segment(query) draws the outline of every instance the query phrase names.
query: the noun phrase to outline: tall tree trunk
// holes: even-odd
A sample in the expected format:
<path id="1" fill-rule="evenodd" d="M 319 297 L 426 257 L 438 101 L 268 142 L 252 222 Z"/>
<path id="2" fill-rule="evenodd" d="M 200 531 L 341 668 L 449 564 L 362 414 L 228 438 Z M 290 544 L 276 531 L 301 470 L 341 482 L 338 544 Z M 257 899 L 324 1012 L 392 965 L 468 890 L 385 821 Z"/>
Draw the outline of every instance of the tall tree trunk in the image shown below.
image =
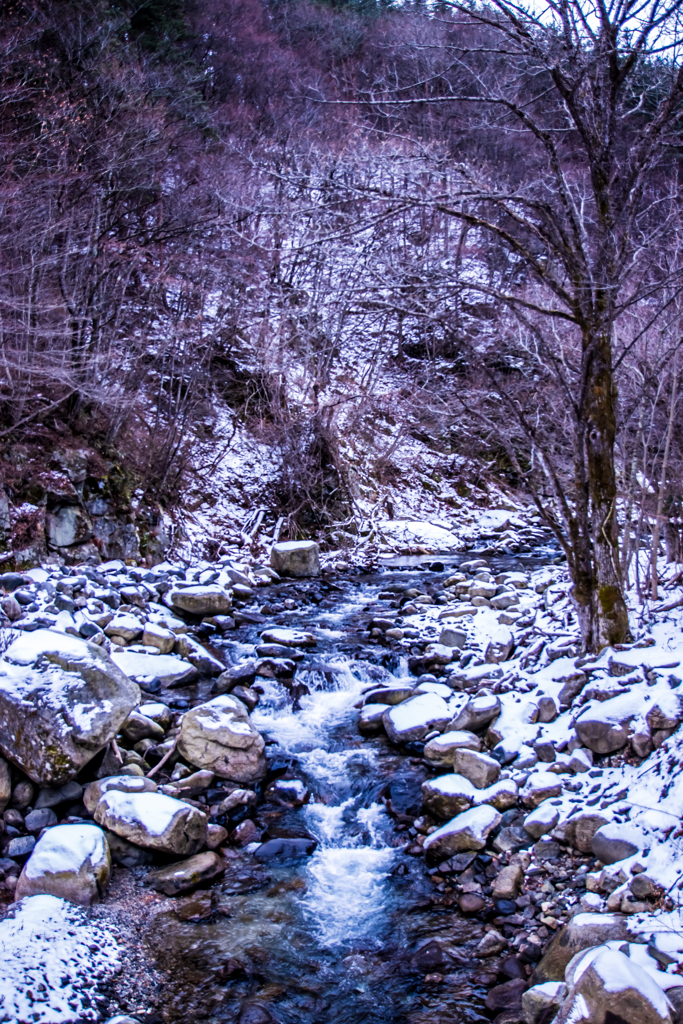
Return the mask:
<path id="1" fill-rule="evenodd" d="M 628 614 L 623 594 L 619 552 L 616 507 L 617 493 L 614 457 L 616 422 L 610 336 L 604 329 L 598 334 L 586 331 L 583 344 L 584 382 L 578 427 L 582 430 L 585 449 L 587 487 L 590 506 L 589 524 L 579 524 L 580 532 L 574 595 L 585 648 L 592 651 L 624 641 L 629 635 Z M 588 542 L 592 551 L 590 560 L 586 549 Z M 587 526 L 591 537 L 583 535 Z"/>
<path id="2" fill-rule="evenodd" d="M 675 414 L 677 399 L 678 377 L 678 350 L 674 357 L 674 364 L 672 374 L 671 394 L 668 425 L 663 458 L 656 513 L 652 534 L 651 557 L 651 599 L 655 601 L 658 599 L 658 585 L 657 562 L 661 529 L 663 518 L 664 505 L 667 493 L 667 478 L 671 443 L 675 421 Z"/>

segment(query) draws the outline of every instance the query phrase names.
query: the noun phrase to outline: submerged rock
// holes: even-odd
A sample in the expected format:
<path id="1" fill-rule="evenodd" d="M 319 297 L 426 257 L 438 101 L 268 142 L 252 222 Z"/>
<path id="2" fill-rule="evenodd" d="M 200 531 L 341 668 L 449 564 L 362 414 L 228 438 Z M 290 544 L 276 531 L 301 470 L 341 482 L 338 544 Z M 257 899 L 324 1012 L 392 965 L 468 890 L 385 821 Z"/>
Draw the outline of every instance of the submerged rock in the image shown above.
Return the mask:
<path id="1" fill-rule="evenodd" d="M 191 857 L 186 860 L 167 865 L 155 871 L 148 873 L 145 880 L 151 887 L 169 896 L 190 890 L 221 875 L 226 870 L 226 863 L 216 852 L 204 852 Z"/>

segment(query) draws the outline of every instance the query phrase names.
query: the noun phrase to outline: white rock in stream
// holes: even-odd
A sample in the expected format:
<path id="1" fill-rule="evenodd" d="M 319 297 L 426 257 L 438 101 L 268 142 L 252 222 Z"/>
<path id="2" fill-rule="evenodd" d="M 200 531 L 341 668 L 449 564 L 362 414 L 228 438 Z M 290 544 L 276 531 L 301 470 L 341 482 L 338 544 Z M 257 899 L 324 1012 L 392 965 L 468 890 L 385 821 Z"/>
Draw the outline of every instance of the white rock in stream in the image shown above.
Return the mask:
<path id="1" fill-rule="evenodd" d="M 47 629 L 40 629 L 25 634 L 10 645 L 0 666 L 0 750 L 34 781 L 43 786 L 60 786 L 70 780 L 84 765 L 116 735 L 124 721 L 140 702 L 140 689 L 108 656 L 100 647 L 74 636 Z"/>
<path id="2" fill-rule="evenodd" d="M 47 830 L 37 843 L 19 878 L 15 893 L 16 899 L 39 894 L 50 894 L 80 905 L 89 906 L 96 902 L 108 884 L 111 865 L 108 845 L 102 830 L 94 825 L 85 823 L 58 825 Z"/>
<path id="3" fill-rule="evenodd" d="M 190 663 L 172 655 L 157 655 L 125 651 L 115 651 L 112 655 L 112 659 L 118 667 L 130 677 L 144 687 L 158 681 L 163 687 L 171 687 L 191 682 L 198 678 L 198 670 Z"/>
<path id="4" fill-rule="evenodd" d="M 225 589 L 215 583 L 205 585 L 193 585 L 185 587 L 173 587 L 165 595 L 164 602 L 170 607 L 192 614 L 200 616 L 210 616 L 224 614 L 230 611 L 232 606 L 231 596 Z"/>
<path id="5" fill-rule="evenodd" d="M 428 836 L 424 843 L 423 849 L 437 858 L 444 858 L 460 852 L 483 849 L 486 845 L 488 835 L 501 822 L 501 815 L 492 807 L 487 804 L 465 811 Z"/>
<path id="6" fill-rule="evenodd" d="M 199 851 L 206 841 L 208 818 L 192 805 L 157 792 L 127 793 L 112 789 L 104 794 L 95 808 L 94 815 L 96 823 L 139 846 L 181 856 L 190 856 Z"/>
<path id="7" fill-rule="evenodd" d="M 259 781 L 266 773 L 265 740 L 252 724 L 246 706 L 236 697 L 225 694 L 194 708 L 183 716 L 178 744 L 181 756 L 197 767 L 210 770 L 220 777 L 236 782 L 249 784 Z"/>
<path id="8" fill-rule="evenodd" d="M 295 577 L 308 577 L 320 574 L 319 547 L 315 541 L 293 541 L 274 544 L 271 549 L 270 562 L 272 569 L 280 575 Z"/>
<path id="9" fill-rule="evenodd" d="M 383 719 L 387 736 L 392 743 L 399 744 L 420 740 L 434 729 L 443 729 L 448 723 L 451 716 L 446 702 L 438 695 L 427 693 L 415 697 L 387 710 L 384 714 Z"/>

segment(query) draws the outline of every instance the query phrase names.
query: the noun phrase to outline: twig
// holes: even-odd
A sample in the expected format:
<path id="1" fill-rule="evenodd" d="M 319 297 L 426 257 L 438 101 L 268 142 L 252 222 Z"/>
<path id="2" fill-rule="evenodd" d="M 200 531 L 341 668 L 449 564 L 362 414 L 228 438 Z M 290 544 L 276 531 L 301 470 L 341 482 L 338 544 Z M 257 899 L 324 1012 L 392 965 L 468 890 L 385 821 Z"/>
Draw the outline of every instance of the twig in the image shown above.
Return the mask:
<path id="1" fill-rule="evenodd" d="M 152 778 L 169 760 L 177 748 L 177 738 L 172 747 L 157 764 L 147 774 L 146 778 Z"/>

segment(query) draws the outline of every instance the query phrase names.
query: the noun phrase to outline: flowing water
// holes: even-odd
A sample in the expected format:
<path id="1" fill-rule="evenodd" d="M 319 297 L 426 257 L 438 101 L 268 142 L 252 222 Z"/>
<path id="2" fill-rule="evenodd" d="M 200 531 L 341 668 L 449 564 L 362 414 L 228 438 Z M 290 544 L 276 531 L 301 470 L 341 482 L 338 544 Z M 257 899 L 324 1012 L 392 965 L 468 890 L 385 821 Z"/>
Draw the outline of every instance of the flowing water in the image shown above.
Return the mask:
<path id="1" fill-rule="evenodd" d="M 343 591 L 330 591 L 318 607 L 288 616 L 286 625 L 318 627 L 319 646 L 295 675 L 310 691 L 297 700 L 280 682 L 263 681 L 263 696 L 251 718 L 267 739 L 272 773 L 302 780 L 310 794 L 304 806 L 286 807 L 267 801 L 256 815 L 270 837 L 314 837 L 318 844 L 312 856 L 258 863 L 250 852 L 236 853 L 224 880 L 214 887 L 214 913 L 203 921 L 180 921 L 170 908 L 157 915 L 147 938 L 157 965 L 169 973 L 161 1019 L 171 1022 L 217 1022 L 304 1024 L 339 1021 L 345 1024 L 432 1024 L 492 1019 L 482 1002 L 495 977 L 467 951 L 483 934 L 483 922 L 461 917 L 453 900 L 432 884 L 423 858 L 407 855 L 406 821 L 420 813 L 420 786 L 427 774 L 422 761 L 388 746 L 384 738 L 364 738 L 358 733 L 356 704 L 362 692 L 380 678 L 400 680 L 408 675 L 407 663 L 387 648 L 356 639 L 353 632 L 368 621 L 367 607 L 388 582 L 422 586 L 444 578 L 398 566 L 360 584 L 348 581 Z M 239 653 L 254 649 L 241 643 Z"/>

